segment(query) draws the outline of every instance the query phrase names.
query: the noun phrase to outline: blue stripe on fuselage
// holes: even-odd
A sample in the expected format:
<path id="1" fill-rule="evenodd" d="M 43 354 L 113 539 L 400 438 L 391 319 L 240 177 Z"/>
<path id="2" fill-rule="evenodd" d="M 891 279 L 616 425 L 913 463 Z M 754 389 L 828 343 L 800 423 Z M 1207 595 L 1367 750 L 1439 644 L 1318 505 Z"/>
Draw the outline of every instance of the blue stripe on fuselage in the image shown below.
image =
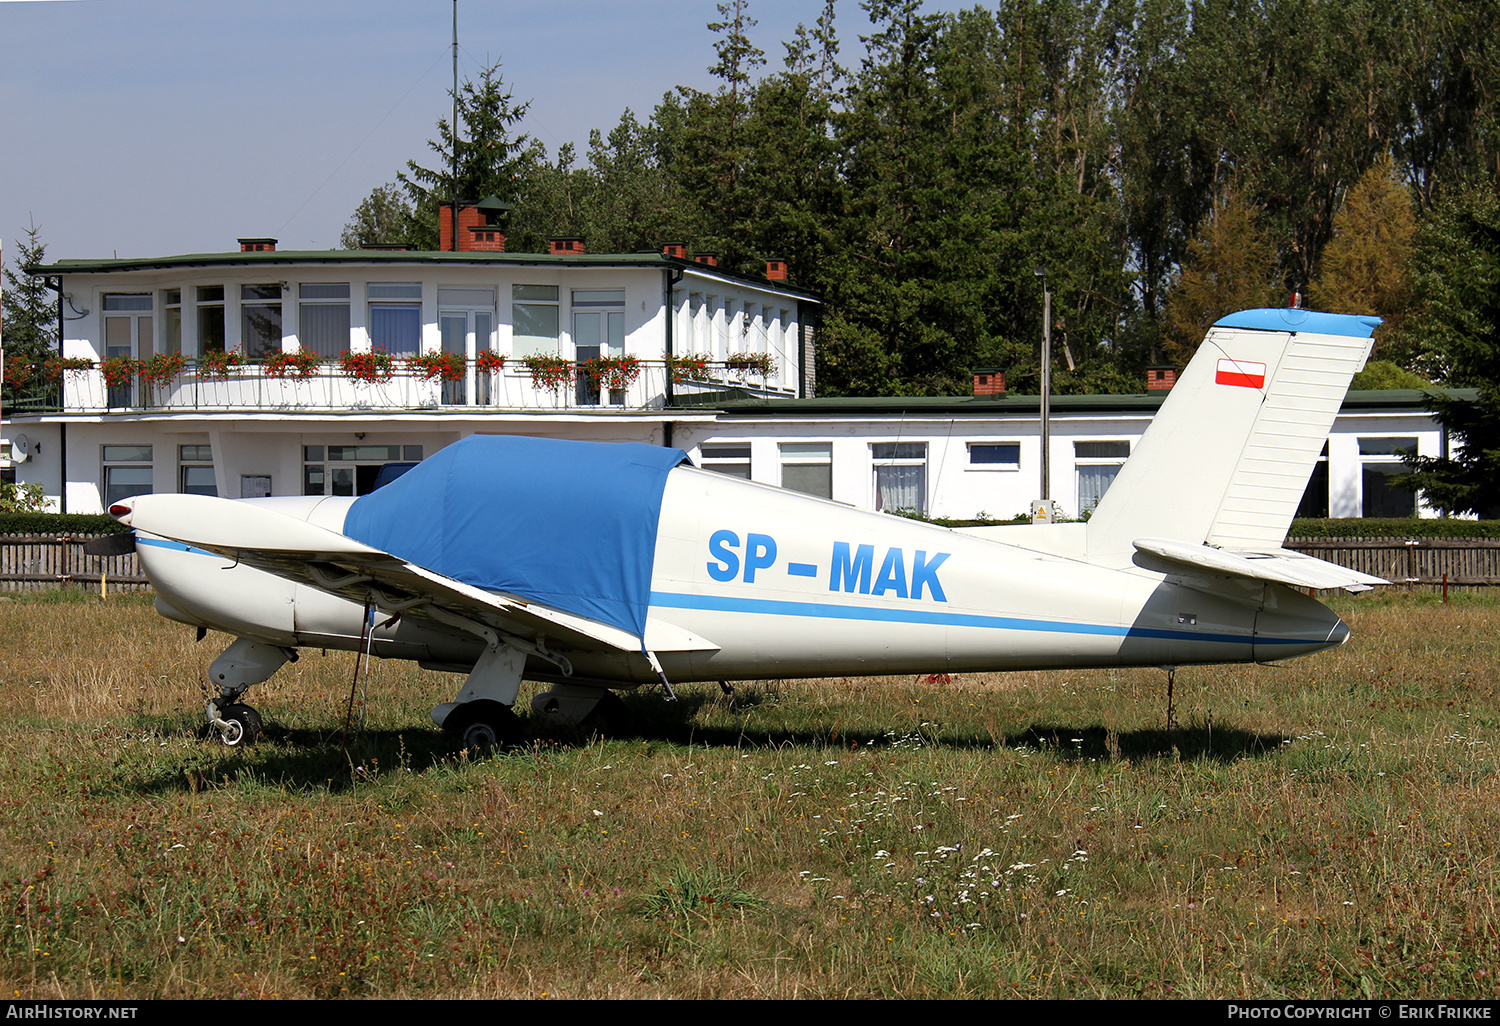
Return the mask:
<path id="1" fill-rule="evenodd" d="M 754 599 L 664 592 L 651 592 L 651 604 L 657 607 L 830 619 L 842 619 L 1009 630 L 1208 642 L 1246 645 L 1307 644 L 1306 639 L 1286 639 L 1252 635 L 1192 632 L 1153 628 L 1063 622 L 1012 617 L 916 609 L 880 608 L 836 604 Z"/>
<path id="2" fill-rule="evenodd" d="M 170 540 L 155 538 L 147 538 L 137 535 L 136 544 L 140 546 L 158 547 L 207 556 L 214 556 L 221 559 L 225 558 L 215 553 Z"/>

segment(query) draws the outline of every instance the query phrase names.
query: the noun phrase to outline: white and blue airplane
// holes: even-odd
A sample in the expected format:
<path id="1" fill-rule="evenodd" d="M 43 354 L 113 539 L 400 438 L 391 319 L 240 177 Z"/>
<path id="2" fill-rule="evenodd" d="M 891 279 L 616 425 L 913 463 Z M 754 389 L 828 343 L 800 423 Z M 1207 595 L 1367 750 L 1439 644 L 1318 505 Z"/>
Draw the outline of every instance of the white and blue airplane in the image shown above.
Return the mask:
<path id="1" fill-rule="evenodd" d="M 253 743 L 263 724 L 242 697 L 305 647 L 362 651 L 468 675 L 454 700 L 433 710 L 434 721 L 465 746 L 501 743 L 518 734 L 514 707 L 523 678 L 551 685 L 532 700 L 533 712 L 576 724 L 599 722 L 620 705 L 612 691 L 659 683 L 832 676 L 1267 662 L 1326 649 L 1348 639 L 1346 624 L 1311 596 L 1310 589 L 1362 590 L 1385 581 L 1281 548 L 1287 529 L 1350 382 L 1367 357 L 1376 319 L 1290 309 L 1246 311 L 1223 318 L 1212 329 L 1088 522 L 951 530 L 700 470 L 673 448 L 475 435 L 443 449 L 393 482 L 365 496 L 231 500 L 184 494 L 139 494 L 109 510 L 131 529 L 163 616 L 237 637 L 210 667 L 209 721 L 229 746 Z"/>

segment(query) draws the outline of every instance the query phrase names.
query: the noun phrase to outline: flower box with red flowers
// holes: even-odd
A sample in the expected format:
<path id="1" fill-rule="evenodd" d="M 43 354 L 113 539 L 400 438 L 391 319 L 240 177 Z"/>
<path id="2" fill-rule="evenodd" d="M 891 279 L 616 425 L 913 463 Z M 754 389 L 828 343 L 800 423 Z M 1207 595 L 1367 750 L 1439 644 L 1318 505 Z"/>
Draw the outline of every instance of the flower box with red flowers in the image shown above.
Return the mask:
<path id="1" fill-rule="evenodd" d="M 406 365 L 409 371 L 424 380 L 440 379 L 447 382 L 463 381 L 467 366 L 466 356 L 456 353 L 426 353 L 407 358 Z"/>
<path id="2" fill-rule="evenodd" d="M 323 359 L 317 354 L 305 351 L 295 352 L 274 352 L 265 359 L 263 365 L 265 374 L 269 377 L 281 379 L 306 380 L 312 377 L 323 363 Z"/>
<path id="3" fill-rule="evenodd" d="M 391 355 L 381 350 L 373 350 L 366 352 L 344 352 L 340 358 L 340 366 L 344 375 L 357 382 L 366 383 L 381 383 L 390 380 L 394 372 L 394 361 Z"/>
<path id="4" fill-rule="evenodd" d="M 575 368 L 572 362 L 561 356 L 532 355 L 523 358 L 522 362 L 528 371 L 534 386 L 558 392 L 574 381 Z"/>

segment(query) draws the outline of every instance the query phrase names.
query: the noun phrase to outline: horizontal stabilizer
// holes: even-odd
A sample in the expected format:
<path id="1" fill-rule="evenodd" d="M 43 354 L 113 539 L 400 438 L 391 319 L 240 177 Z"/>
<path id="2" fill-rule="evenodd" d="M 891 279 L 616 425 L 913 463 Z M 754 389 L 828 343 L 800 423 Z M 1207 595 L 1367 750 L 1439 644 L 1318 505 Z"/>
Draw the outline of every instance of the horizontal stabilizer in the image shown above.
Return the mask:
<path id="1" fill-rule="evenodd" d="M 1389 582 L 1314 557 L 1280 548 L 1263 551 L 1234 551 L 1164 539 L 1138 539 L 1133 543 L 1138 555 L 1136 563 L 1149 565 L 1153 559 L 1170 565 L 1166 568 L 1152 567 L 1178 573 L 1185 571 L 1263 581 L 1301 588 L 1329 589 L 1340 588 L 1351 591 L 1361 591 Z"/>

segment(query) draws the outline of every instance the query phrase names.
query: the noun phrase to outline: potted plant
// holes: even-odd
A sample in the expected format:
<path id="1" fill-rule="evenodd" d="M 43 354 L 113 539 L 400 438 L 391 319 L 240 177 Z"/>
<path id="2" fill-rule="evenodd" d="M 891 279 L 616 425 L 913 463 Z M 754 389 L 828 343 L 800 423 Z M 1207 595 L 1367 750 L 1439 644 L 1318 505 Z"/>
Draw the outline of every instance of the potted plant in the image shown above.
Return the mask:
<path id="1" fill-rule="evenodd" d="M 773 374 L 775 370 L 775 361 L 769 354 L 755 353 L 740 353 L 728 356 L 724 362 L 726 368 L 731 370 L 746 371 L 756 374 L 764 378 Z"/>
<path id="2" fill-rule="evenodd" d="M 640 360 L 634 356 L 621 356 L 619 357 L 603 357 L 587 361 L 580 368 L 596 386 L 612 391 L 621 391 L 627 389 L 640 375 Z"/>
<path id="3" fill-rule="evenodd" d="M 386 382 L 392 377 L 394 370 L 394 360 L 390 354 L 382 350 L 374 350 L 366 352 L 347 351 L 340 356 L 341 371 L 353 381 L 370 384 Z"/>
<path id="4" fill-rule="evenodd" d="M 183 369 L 185 362 L 180 353 L 159 353 L 137 363 L 137 373 L 141 381 L 151 388 L 171 383 Z"/>
<path id="5" fill-rule="evenodd" d="M 94 363 L 91 359 L 84 357 L 62 357 L 54 356 L 46 359 L 41 366 L 41 375 L 43 380 L 50 384 L 56 384 L 61 382 L 66 372 L 80 372 L 94 369 Z"/>
<path id="6" fill-rule="evenodd" d="M 118 388 L 130 385 L 137 374 L 138 362 L 127 356 L 115 356 L 106 358 L 99 364 L 106 384 L 109 388 Z"/>
<path id="7" fill-rule="evenodd" d="M 530 374 L 533 385 L 558 393 L 574 380 L 574 364 L 562 356 L 544 355 L 532 355 L 523 358 L 522 362 Z"/>
<path id="8" fill-rule="evenodd" d="M 454 382 L 464 380 L 468 361 L 464 355 L 456 353 L 424 353 L 407 358 L 406 363 L 408 370 L 424 380 L 439 379 L 446 382 Z"/>
<path id="9" fill-rule="evenodd" d="M 6 360 L 4 366 L 4 382 L 16 388 L 22 388 L 29 382 L 33 374 L 34 368 L 30 360 L 24 357 L 13 357 Z"/>
<path id="10" fill-rule="evenodd" d="M 492 350 L 482 350 L 475 356 L 475 366 L 477 370 L 493 374 L 497 374 L 504 370 L 507 357 Z"/>
<path id="11" fill-rule="evenodd" d="M 674 383 L 681 383 L 689 381 L 703 381 L 708 379 L 708 370 L 711 357 L 707 354 L 670 354 L 666 361 Z"/>
<path id="12" fill-rule="evenodd" d="M 241 366 L 244 362 L 242 353 L 223 350 L 207 350 L 198 360 L 198 374 L 201 379 L 227 380 L 233 368 Z"/>
<path id="13" fill-rule="evenodd" d="M 264 361 L 264 370 L 267 376 L 280 379 L 306 380 L 312 377 L 324 360 L 315 353 L 300 350 L 296 352 L 277 351 L 270 354 Z"/>

